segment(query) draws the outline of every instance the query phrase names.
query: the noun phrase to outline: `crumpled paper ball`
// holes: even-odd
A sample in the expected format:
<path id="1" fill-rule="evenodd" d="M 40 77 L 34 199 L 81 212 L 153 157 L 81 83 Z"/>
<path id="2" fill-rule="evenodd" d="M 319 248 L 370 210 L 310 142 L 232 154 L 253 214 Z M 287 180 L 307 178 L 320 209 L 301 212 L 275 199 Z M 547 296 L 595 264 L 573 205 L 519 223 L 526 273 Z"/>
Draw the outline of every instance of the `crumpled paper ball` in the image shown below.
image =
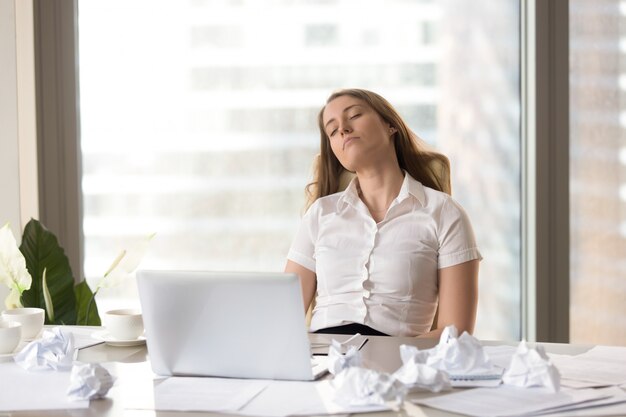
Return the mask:
<path id="1" fill-rule="evenodd" d="M 421 363 L 424 359 L 423 352 L 418 350 L 414 346 L 404 345 L 400 345 L 400 354 L 403 364 L 392 376 L 412 390 L 427 390 L 433 392 L 438 392 L 451 389 L 451 384 L 447 374 L 442 371 Z"/>
<path id="2" fill-rule="evenodd" d="M 417 359 L 422 359 L 426 357 L 424 364 L 446 372 L 451 376 L 476 375 L 489 373 L 493 371 L 494 366 L 487 355 L 478 339 L 477 339 L 465 331 L 459 338 L 458 331 L 454 325 L 450 325 L 445 328 L 436 347 L 425 351 L 426 354 L 422 353 Z"/>
<path id="3" fill-rule="evenodd" d="M 401 382 L 391 375 L 360 367 L 348 367 L 343 370 L 333 378 L 332 384 L 335 388 L 335 394 L 334 401 L 340 404 L 352 406 L 365 405 L 385 405 L 398 406 L 402 404 L 407 393 L 407 387 Z"/>
<path id="4" fill-rule="evenodd" d="M 19 353 L 15 355 L 14 360 L 18 365 L 27 370 L 32 371 L 57 370 L 68 370 L 72 367 L 74 352 L 74 338 L 72 334 L 68 332 L 63 332 L 60 327 L 56 327 L 49 330 L 44 331 L 41 339 L 35 340 L 26 345 Z"/>
<path id="5" fill-rule="evenodd" d="M 341 354 L 341 344 L 333 339 L 329 348 L 327 359 L 328 369 L 331 374 L 336 375 L 346 368 L 352 367 L 361 366 L 362 362 L 361 354 L 356 346 L 350 346 L 345 354 Z"/>
<path id="6" fill-rule="evenodd" d="M 340 404 L 353 406 L 362 405 L 391 405 L 396 406 L 403 403 L 407 388 L 399 381 L 390 375 L 362 367 L 362 360 L 360 352 L 355 346 L 351 346 L 345 354 L 341 354 L 341 344 L 333 339 L 329 348 L 328 359 L 328 368 L 330 373 L 334 375 L 332 385 L 335 390 L 334 401 Z"/>
<path id="7" fill-rule="evenodd" d="M 68 399 L 75 401 L 96 399 L 103 398 L 114 384 L 114 378 L 105 368 L 98 364 L 88 363 L 80 363 L 76 362 L 72 368 L 70 378 L 70 384 L 67 393 Z"/>
<path id="8" fill-rule="evenodd" d="M 335 390 L 334 401 L 338 403 L 351 406 L 374 405 L 384 405 L 394 408 L 401 406 L 409 390 L 423 389 L 435 392 L 450 389 L 450 381 L 445 373 L 426 365 L 417 363 L 408 346 L 402 345 L 400 350 L 404 365 L 392 374 L 384 373 L 362 367 L 361 355 L 355 347 L 351 347 L 345 355 L 341 355 L 341 345 L 334 341 L 329 349 L 329 371 L 335 376 L 331 383 Z"/>
<path id="9" fill-rule="evenodd" d="M 549 389 L 553 392 L 558 392 L 560 388 L 560 374 L 558 370 L 550 360 L 542 346 L 538 345 L 534 348 L 528 347 L 526 341 L 522 340 L 513 356 L 510 364 L 502 378 L 504 384 L 522 387 L 545 387 Z"/>

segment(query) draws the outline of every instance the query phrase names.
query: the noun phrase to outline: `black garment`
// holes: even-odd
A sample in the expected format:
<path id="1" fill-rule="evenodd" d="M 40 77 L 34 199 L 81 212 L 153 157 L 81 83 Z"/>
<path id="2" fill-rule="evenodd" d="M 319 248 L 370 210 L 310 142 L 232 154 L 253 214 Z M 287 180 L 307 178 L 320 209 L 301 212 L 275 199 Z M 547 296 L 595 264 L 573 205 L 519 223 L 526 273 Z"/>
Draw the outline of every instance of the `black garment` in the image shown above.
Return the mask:
<path id="1" fill-rule="evenodd" d="M 381 336 L 390 336 L 363 324 L 355 323 L 350 324 L 326 328 L 315 331 L 314 333 L 331 334 L 348 334 L 353 335 L 357 333 L 362 335 Z"/>

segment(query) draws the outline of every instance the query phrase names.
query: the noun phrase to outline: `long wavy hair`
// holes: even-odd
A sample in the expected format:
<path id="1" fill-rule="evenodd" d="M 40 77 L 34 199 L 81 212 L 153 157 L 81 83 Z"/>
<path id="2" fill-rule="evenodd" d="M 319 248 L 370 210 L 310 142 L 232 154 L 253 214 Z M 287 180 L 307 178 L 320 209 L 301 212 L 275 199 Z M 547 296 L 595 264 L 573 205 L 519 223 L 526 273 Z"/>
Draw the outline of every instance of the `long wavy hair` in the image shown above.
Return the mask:
<path id="1" fill-rule="evenodd" d="M 332 151 L 329 138 L 325 131 L 323 123 L 323 113 L 327 104 L 340 96 L 350 96 L 362 101 L 371 107 L 384 121 L 397 130 L 394 136 L 394 145 L 397 158 L 400 168 L 407 171 L 412 177 L 426 186 L 451 195 L 450 172 L 450 166 L 448 157 L 429 148 L 427 144 L 411 131 L 398 113 L 386 99 L 371 91 L 360 89 L 344 89 L 332 93 L 318 114 L 318 125 L 320 133 L 320 153 L 316 158 L 313 181 L 306 186 L 307 207 L 319 198 L 340 191 L 340 185 L 345 186 L 343 178 L 349 173 L 341 164 Z"/>

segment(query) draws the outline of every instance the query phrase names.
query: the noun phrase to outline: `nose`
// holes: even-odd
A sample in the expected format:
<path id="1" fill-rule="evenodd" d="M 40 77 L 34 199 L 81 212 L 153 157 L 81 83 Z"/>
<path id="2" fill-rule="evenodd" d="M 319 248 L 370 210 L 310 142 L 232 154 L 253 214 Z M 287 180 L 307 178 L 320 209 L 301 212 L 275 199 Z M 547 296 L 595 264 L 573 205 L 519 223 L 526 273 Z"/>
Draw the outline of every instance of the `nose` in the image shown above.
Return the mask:
<path id="1" fill-rule="evenodd" d="M 345 124 L 341 126 L 340 130 L 342 134 L 343 135 L 351 133 L 353 131 L 351 127 L 348 123 L 345 123 Z"/>

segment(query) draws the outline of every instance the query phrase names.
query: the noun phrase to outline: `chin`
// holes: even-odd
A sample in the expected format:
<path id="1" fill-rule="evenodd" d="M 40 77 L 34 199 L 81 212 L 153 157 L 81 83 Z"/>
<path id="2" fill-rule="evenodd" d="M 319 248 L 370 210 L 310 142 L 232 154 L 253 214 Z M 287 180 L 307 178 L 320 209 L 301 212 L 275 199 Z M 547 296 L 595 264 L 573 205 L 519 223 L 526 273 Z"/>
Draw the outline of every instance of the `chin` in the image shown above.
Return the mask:
<path id="1" fill-rule="evenodd" d="M 353 172 L 355 172 L 356 169 L 354 164 L 348 163 L 345 161 L 340 161 L 342 167 L 348 171 Z"/>

